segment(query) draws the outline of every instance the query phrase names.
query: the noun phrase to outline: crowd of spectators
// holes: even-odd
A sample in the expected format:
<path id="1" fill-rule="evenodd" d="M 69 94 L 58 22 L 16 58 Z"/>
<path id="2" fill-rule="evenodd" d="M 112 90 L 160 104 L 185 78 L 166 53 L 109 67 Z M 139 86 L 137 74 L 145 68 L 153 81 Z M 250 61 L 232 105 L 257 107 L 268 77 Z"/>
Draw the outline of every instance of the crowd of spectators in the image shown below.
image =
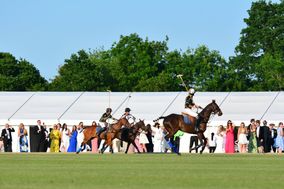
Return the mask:
<path id="1" fill-rule="evenodd" d="M 216 133 L 215 132 L 209 133 L 207 140 L 208 153 L 277 153 L 281 153 L 284 149 L 284 127 L 282 122 L 276 125 L 273 122 L 268 124 L 265 120 L 263 121 L 251 119 L 250 124 L 246 126 L 243 121 L 237 128 L 232 120 L 228 120 L 226 127 L 222 125 L 219 126 Z M 37 125 L 30 128 L 29 136 L 24 124 L 22 123 L 18 126 L 18 130 L 17 134 L 18 138 L 18 152 L 76 152 L 83 140 L 83 130 L 84 126 L 82 121 L 77 125 L 73 125 L 70 129 L 65 122 L 62 126 L 60 123 L 54 124 L 52 128 L 48 129 L 45 124 L 38 120 Z M 164 139 L 166 132 L 162 126 L 156 123 L 152 126 L 148 125 L 148 130 L 140 133 L 137 137 L 137 142 L 142 152 L 153 152 L 162 153 L 171 150 Z M 8 124 L 6 124 L 4 129 L 2 129 L 0 140 L 0 151 L 12 152 L 12 134 L 16 130 Z M 196 135 L 190 135 L 189 153 L 191 148 L 199 143 Z M 179 145 L 179 136 L 176 139 L 172 141 L 178 148 Z M 87 150 L 91 150 L 93 145 L 89 144 Z M 199 152 L 196 148 L 195 153 Z"/>
<path id="2" fill-rule="evenodd" d="M 266 120 L 262 121 L 253 119 L 251 119 L 250 124 L 246 127 L 243 121 L 237 128 L 231 120 L 228 121 L 226 128 L 222 125 L 219 126 L 216 134 L 217 134 L 215 141 L 216 147 L 215 153 L 233 153 L 237 152 L 242 153 L 276 153 L 274 152 L 281 153 L 284 149 L 284 129 L 283 122 L 281 122 L 276 125 L 273 123 L 268 124 Z"/>

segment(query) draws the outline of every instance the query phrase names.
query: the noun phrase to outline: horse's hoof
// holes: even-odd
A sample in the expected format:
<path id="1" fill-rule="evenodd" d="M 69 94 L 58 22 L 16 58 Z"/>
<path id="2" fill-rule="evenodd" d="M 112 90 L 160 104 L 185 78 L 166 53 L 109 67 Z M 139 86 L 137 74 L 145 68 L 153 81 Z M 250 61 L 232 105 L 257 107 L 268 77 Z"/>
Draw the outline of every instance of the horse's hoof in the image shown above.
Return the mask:
<path id="1" fill-rule="evenodd" d="M 181 156 L 181 153 L 178 152 L 177 155 Z"/>

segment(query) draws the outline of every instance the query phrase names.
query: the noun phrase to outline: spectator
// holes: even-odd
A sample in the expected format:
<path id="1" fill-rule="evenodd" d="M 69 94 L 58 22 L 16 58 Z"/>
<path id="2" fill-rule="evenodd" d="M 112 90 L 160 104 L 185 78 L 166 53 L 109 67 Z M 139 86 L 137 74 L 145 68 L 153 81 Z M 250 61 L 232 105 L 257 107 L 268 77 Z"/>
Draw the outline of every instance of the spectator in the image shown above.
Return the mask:
<path id="1" fill-rule="evenodd" d="M 277 129 L 276 145 L 277 152 L 280 154 L 284 149 L 284 136 L 283 138 L 284 134 L 283 131 L 284 125 L 283 127 L 283 122 L 280 122 Z"/>
<path id="2" fill-rule="evenodd" d="M 15 132 L 14 128 L 12 128 L 9 124 L 5 124 L 5 128 L 3 129 L 2 130 L 1 136 L 3 139 L 4 147 L 4 151 L 7 152 L 12 152 L 12 137 L 11 132 Z"/>
<path id="3" fill-rule="evenodd" d="M 216 149 L 216 143 L 217 139 L 214 133 L 212 131 L 210 139 L 208 140 L 209 152 L 210 153 L 214 153 Z"/>
<path id="4" fill-rule="evenodd" d="M 47 127 L 43 121 L 43 125 L 41 126 L 43 126 L 44 138 L 44 150 L 42 151 L 46 152 L 47 152 L 47 151 L 50 147 L 49 132 L 47 128 Z"/>
<path id="5" fill-rule="evenodd" d="M 256 124 L 254 123 L 255 124 L 251 124 L 250 131 L 250 135 L 248 147 L 248 152 L 251 153 L 257 153 L 257 146 L 256 131 Z"/>
<path id="6" fill-rule="evenodd" d="M 256 133 L 257 143 L 257 147 L 258 153 L 263 153 L 264 151 L 264 146 L 263 148 L 264 142 L 263 144 L 264 138 L 264 130 L 262 126 L 260 124 L 260 120 L 256 120 Z"/>
<path id="7" fill-rule="evenodd" d="M 153 142 L 154 140 L 154 152 L 159 152 L 159 153 L 163 152 L 163 129 L 161 128 L 159 123 L 155 123 L 152 129 L 153 131 L 154 137 Z"/>
<path id="8" fill-rule="evenodd" d="M 67 125 L 65 122 L 62 127 L 61 134 L 62 138 L 61 139 L 60 151 L 62 152 L 66 152 L 69 146 L 69 139 L 70 131 L 67 127 Z"/>
<path id="9" fill-rule="evenodd" d="M 0 137 L 0 152 L 3 152 L 4 150 L 4 146 L 3 139 L 4 138 Z"/>
<path id="10" fill-rule="evenodd" d="M 264 153 L 269 153 L 271 150 L 271 129 L 268 127 L 267 122 L 265 119 L 263 122 L 263 141 Z"/>
<path id="11" fill-rule="evenodd" d="M 83 122 L 80 122 L 78 126 L 77 127 L 77 133 L 78 131 L 77 138 L 77 150 L 81 147 L 81 143 L 82 143 L 84 139 L 83 126 Z"/>
<path id="12" fill-rule="evenodd" d="M 150 143 L 149 142 L 147 138 L 146 133 L 145 131 L 141 131 L 139 137 L 139 143 L 143 152 L 147 152 L 146 144 Z"/>
<path id="13" fill-rule="evenodd" d="M 234 143 L 234 126 L 231 120 L 228 120 L 226 130 L 226 138 L 225 149 L 225 153 L 233 153 L 235 152 Z"/>
<path id="14" fill-rule="evenodd" d="M 275 148 L 277 134 L 277 130 L 275 128 L 275 124 L 274 123 L 270 123 L 269 125 L 271 132 L 271 140 L 270 144 L 273 152 L 275 153 L 276 151 L 276 146 Z"/>
<path id="15" fill-rule="evenodd" d="M 247 146 L 248 142 L 247 137 L 247 128 L 245 126 L 244 122 L 241 122 L 240 127 L 238 129 L 238 142 L 240 150 L 240 153 L 246 153 L 247 151 Z"/>
<path id="16" fill-rule="evenodd" d="M 146 148 L 148 153 L 153 153 L 153 147 L 152 132 L 151 126 L 152 125 L 148 124 L 145 126 L 147 127 L 146 136 L 149 142 L 149 143 L 146 144 Z"/>
<path id="17" fill-rule="evenodd" d="M 35 126 L 34 131 L 35 136 L 34 139 L 34 149 L 31 151 L 40 152 L 46 152 L 46 130 L 41 124 L 41 120 L 37 120 L 37 126 Z"/>
<path id="18" fill-rule="evenodd" d="M 247 140 L 249 141 L 250 136 L 251 132 L 251 129 L 252 125 L 255 125 L 255 119 L 251 119 L 250 122 L 250 123 L 247 128 Z"/>
<path id="19" fill-rule="evenodd" d="M 28 145 L 27 130 L 25 128 L 23 123 L 20 123 L 18 130 L 19 144 L 20 148 L 20 152 L 28 152 Z"/>
<path id="20" fill-rule="evenodd" d="M 58 125 L 55 124 L 53 127 L 53 129 L 50 133 L 51 144 L 50 147 L 50 152 L 59 152 L 59 145 L 61 137 L 61 134 L 59 130 L 58 129 Z"/>
<path id="21" fill-rule="evenodd" d="M 67 152 L 76 152 L 77 146 L 77 128 L 75 124 L 72 128 L 72 130 L 70 134 L 71 135 L 70 138 L 69 146 Z"/>
<path id="22" fill-rule="evenodd" d="M 217 132 L 216 141 L 216 148 L 215 153 L 223 153 L 225 152 L 225 148 L 226 134 L 225 129 L 223 125 L 220 125 L 218 128 Z"/>

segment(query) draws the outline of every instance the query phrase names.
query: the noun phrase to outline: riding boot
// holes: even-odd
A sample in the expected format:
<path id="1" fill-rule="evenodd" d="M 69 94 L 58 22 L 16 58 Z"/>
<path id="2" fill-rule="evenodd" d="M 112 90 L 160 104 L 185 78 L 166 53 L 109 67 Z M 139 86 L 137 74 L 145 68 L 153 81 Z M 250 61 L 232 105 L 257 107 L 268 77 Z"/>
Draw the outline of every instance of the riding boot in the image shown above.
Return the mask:
<path id="1" fill-rule="evenodd" d="M 199 132 L 199 129 L 200 121 L 199 117 L 197 117 L 195 125 L 195 131 L 198 132 Z"/>

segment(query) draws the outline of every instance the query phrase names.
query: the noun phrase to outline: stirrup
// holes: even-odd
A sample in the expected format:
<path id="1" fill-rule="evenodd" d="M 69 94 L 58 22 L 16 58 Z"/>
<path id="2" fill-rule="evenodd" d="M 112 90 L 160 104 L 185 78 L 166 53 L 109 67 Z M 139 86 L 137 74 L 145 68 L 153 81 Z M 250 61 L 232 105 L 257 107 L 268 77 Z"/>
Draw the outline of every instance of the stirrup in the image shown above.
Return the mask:
<path id="1" fill-rule="evenodd" d="M 198 132 L 200 131 L 199 127 L 195 127 L 195 131 Z"/>

